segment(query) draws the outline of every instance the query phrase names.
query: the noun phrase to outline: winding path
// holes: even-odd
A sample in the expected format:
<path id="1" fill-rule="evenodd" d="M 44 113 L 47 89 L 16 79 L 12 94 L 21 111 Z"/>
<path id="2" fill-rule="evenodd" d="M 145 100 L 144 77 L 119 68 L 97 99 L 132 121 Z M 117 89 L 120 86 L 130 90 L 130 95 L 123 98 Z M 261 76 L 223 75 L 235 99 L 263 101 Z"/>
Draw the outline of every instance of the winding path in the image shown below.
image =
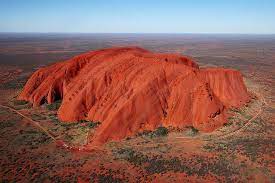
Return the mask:
<path id="1" fill-rule="evenodd" d="M 203 137 L 175 137 L 178 139 L 200 139 L 206 141 L 210 141 L 220 139 L 234 135 L 238 133 L 242 130 L 249 126 L 251 123 L 253 121 L 262 114 L 263 110 L 263 107 L 268 104 L 267 103 L 265 99 L 262 94 L 258 92 L 254 92 L 254 93 L 260 100 L 261 104 L 260 108 L 254 116 L 247 120 L 247 121 L 244 125 L 239 128 L 228 133 L 223 134 L 216 136 L 215 136 L 212 138 L 207 139 L 203 139 Z"/>
<path id="2" fill-rule="evenodd" d="M 261 104 L 260 108 L 256 114 L 245 123 L 246 124 L 237 129 L 231 132 L 215 137 L 216 140 L 216 138 L 220 139 L 230 136 L 234 135 L 238 133 L 242 130 L 249 126 L 251 123 L 253 121 L 262 114 L 263 110 L 263 107 L 267 104 L 265 100 L 265 99 L 261 93 L 256 93 L 255 91 L 255 95 L 260 99 Z M 212 138 L 211 140 L 213 140 Z"/>
<path id="3" fill-rule="evenodd" d="M 87 149 L 83 146 L 77 147 L 66 144 L 63 140 L 59 140 L 55 137 L 45 128 L 39 124 L 40 123 L 36 121 L 27 116 L 15 109 L 11 107 L 4 105 L 0 104 L 0 107 L 4 108 L 16 113 L 24 118 L 32 124 L 37 128 L 39 129 L 55 142 L 57 145 L 69 150 L 76 151 L 86 151 Z"/>
<path id="4" fill-rule="evenodd" d="M 11 107 L 4 105 L 0 104 L 0 107 L 4 108 L 16 113 L 26 119 L 37 128 L 39 129 L 55 142 L 57 145 L 69 150 L 76 151 L 89 151 L 97 149 L 100 149 L 97 147 L 90 148 L 88 144 L 87 144 L 83 146 L 78 146 L 78 147 L 67 144 L 62 140 L 60 140 L 52 135 L 47 129 L 42 126 L 36 121 L 25 115 L 19 111 Z M 200 136 L 198 137 L 176 137 L 176 139 L 187 140 L 195 140 L 200 139 L 206 141 L 210 141 L 220 139 L 234 135 L 238 133 L 242 130 L 250 125 L 252 121 L 262 114 L 263 110 L 263 107 L 268 104 L 265 100 L 265 99 L 261 93 L 254 92 L 256 96 L 260 99 L 261 105 L 261 106 L 257 113 L 251 118 L 241 127 L 228 133 L 219 135 L 212 138 L 206 139 L 202 139 L 204 138 Z M 183 141 L 174 141 L 173 144 L 174 144 L 182 142 Z"/>

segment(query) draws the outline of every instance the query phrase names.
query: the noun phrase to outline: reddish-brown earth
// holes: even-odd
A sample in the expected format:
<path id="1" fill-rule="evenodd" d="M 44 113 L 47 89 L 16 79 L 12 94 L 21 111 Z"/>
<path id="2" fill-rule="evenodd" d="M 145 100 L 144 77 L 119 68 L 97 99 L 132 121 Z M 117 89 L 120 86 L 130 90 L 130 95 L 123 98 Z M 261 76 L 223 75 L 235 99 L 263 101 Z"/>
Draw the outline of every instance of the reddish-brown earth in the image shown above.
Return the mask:
<path id="1" fill-rule="evenodd" d="M 245 86 L 240 72 L 232 69 L 214 68 L 208 68 L 200 69 L 192 59 L 178 54 L 165 54 L 155 53 L 136 47 L 120 47 L 89 52 L 65 61 L 54 64 L 37 70 L 28 81 L 18 99 L 30 101 L 35 107 L 46 102 L 51 103 L 62 98 L 62 104 L 58 111 L 58 116 L 61 121 L 71 122 L 83 119 L 93 121 L 101 121 L 102 123 L 91 140 L 91 145 L 102 144 L 109 140 L 118 140 L 145 130 L 152 130 L 160 126 L 166 126 L 179 127 L 192 126 L 201 131 L 209 132 L 223 125 L 227 119 L 226 110 L 232 107 L 239 107 L 248 102 L 250 97 Z"/>
<path id="2" fill-rule="evenodd" d="M 86 152 L 69 151 L 63 148 L 59 148 L 53 140 L 26 119 L 6 108 L 0 107 L 0 182 L 275 182 L 274 152 L 275 146 L 274 134 L 275 126 L 274 77 L 275 73 L 274 64 L 275 52 L 274 37 L 240 36 L 225 37 L 216 39 L 216 35 L 207 35 L 197 38 L 190 35 L 184 36 L 141 36 L 129 35 L 122 37 L 121 35 L 105 37 L 99 35 L 78 37 L 55 38 L 44 35 L 38 35 L 39 39 L 25 34 L 15 39 L 6 36 L 0 40 L 0 73 L 2 82 L 0 82 L 0 104 L 12 107 L 41 125 L 56 138 L 62 140 L 67 144 L 78 147 L 86 143 L 87 133 L 92 134 L 97 131 L 100 126 L 95 127 L 88 121 L 76 123 L 62 123 L 57 118 L 56 111 L 49 108 L 57 105 L 57 109 L 60 101 L 32 108 L 29 103 L 15 100 L 15 98 L 22 89 L 28 77 L 36 70 L 54 61 L 66 60 L 81 53 L 106 47 L 121 45 L 139 45 L 155 52 L 177 52 L 194 57 L 201 68 L 206 67 L 221 67 L 239 69 L 244 77 L 244 81 L 249 93 L 258 94 L 258 98 L 252 97 L 248 104 L 238 109 L 229 110 L 233 113 L 224 126 L 209 133 L 193 132 L 193 128 L 184 128 L 177 131 L 170 130 L 166 136 L 153 136 L 157 130 L 149 133 L 144 133 L 115 142 L 109 141 L 101 148 L 97 150 Z M 64 47 L 64 41 L 70 43 L 70 47 Z M 23 69 L 19 74 L 15 71 L 19 69 Z M 36 53 L 38 49 L 44 53 Z M 60 53 L 63 49 L 67 52 Z"/>

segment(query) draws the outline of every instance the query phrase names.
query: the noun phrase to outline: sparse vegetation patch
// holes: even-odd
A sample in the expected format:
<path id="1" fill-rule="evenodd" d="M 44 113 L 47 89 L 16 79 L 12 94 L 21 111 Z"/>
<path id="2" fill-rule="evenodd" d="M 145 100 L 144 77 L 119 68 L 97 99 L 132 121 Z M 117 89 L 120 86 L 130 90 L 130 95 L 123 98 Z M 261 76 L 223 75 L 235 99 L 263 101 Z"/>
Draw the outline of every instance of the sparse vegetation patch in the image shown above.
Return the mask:
<path id="1" fill-rule="evenodd" d="M 209 158 L 206 161 L 205 157 L 199 156 L 194 156 L 191 158 L 178 158 L 180 157 L 164 158 L 162 155 L 148 156 L 142 153 L 131 148 L 125 148 L 123 149 L 118 149 L 117 151 L 113 151 L 114 155 L 119 158 L 127 161 L 136 166 L 144 167 L 146 171 L 149 175 L 159 173 L 157 174 L 168 172 L 170 171 L 186 173 L 188 175 L 193 175 L 204 176 L 210 173 L 220 176 L 224 176 L 230 179 L 231 175 L 232 177 L 236 174 L 238 174 L 238 168 L 234 166 L 233 162 L 230 162 L 225 156 Z"/>
<path id="2" fill-rule="evenodd" d="M 46 108 L 51 111 L 55 111 L 59 109 L 60 106 L 62 101 L 60 100 L 58 100 L 50 104 L 46 104 Z"/>
<path id="3" fill-rule="evenodd" d="M 186 135 L 190 136 L 194 136 L 198 134 L 199 132 L 199 130 L 195 128 L 192 126 L 193 127 L 188 127 L 190 128 L 186 131 Z"/>
<path id="4" fill-rule="evenodd" d="M 259 158 L 261 154 L 268 154 L 272 155 L 272 151 L 270 151 L 270 148 L 266 148 L 272 144 L 275 144 L 275 141 L 272 139 L 267 139 L 259 137 L 255 137 L 251 138 L 244 137 L 242 138 L 234 138 L 234 139 L 222 142 L 210 143 L 205 145 L 204 147 L 207 151 L 214 152 L 220 152 L 225 153 L 225 154 L 234 152 L 238 150 L 240 150 L 242 154 L 248 157 L 253 161 L 256 161 L 258 157 Z"/>
<path id="5" fill-rule="evenodd" d="M 146 131 L 146 130 L 141 133 L 138 134 L 138 136 L 143 136 L 151 138 L 159 137 L 163 137 L 168 135 L 169 131 L 166 127 L 158 127 L 156 130 L 152 131 Z"/>
<path id="6" fill-rule="evenodd" d="M 13 103 L 15 106 L 20 105 L 24 105 L 28 104 L 28 102 L 23 100 L 14 100 Z"/>

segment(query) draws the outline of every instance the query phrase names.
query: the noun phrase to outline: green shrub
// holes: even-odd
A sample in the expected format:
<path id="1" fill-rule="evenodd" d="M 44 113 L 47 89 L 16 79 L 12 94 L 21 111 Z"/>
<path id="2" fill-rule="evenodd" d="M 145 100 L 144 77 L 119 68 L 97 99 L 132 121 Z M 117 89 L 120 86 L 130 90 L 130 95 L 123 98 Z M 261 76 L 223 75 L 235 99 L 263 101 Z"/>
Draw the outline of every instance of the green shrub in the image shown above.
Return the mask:
<path id="1" fill-rule="evenodd" d="M 234 123 L 231 121 L 227 121 L 227 122 L 222 125 L 226 127 L 233 125 L 232 124 Z"/>
<path id="2" fill-rule="evenodd" d="M 78 122 L 80 123 L 84 123 L 88 124 L 86 126 L 89 128 L 95 128 L 97 127 L 102 123 L 98 121 L 92 122 L 94 121 L 84 120 L 83 119 Z"/>
<path id="3" fill-rule="evenodd" d="M 146 136 L 152 138 L 164 136 L 167 136 L 169 131 L 167 128 L 163 127 L 159 127 L 154 131 L 150 131 L 146 130 L 141 133 L 138 134 L 138 136 Z"/>
<path id="4" fill-rule="evenodd" d="M 28 104 L 28 102 L 23 100 L 14 100 L 13 103 L 15 105 L 24 105 Z"/>
<path id="5" fill-rule="evenodd" d="M 154 134 L 154 136 L 167 136 L 169 131 L 168 130 L 167 128 L 163 127 L 159 127 L 153 132 Z"/>
<path id="6" fill-rule="evenodd" d="M 31 118 L 36 121 L 45 120 L 47 119 L 47 117 L 39 114 L 33 114 L 32 113 Z"/>
<path id="7" fill-rule="evenodd" d="M 95 128 L 97 127 L 102 123 L 98 122 L 90 122 L 89 120 L 88 127 L 91 128 Z"/>
<path id="8" fill-rule="evenodd" d="M 60 122 L 56 114 L 49 114 L 49 116 L 48 116 L 50 120 L 54 122 L 54 123 L 58 123 L 59 125 Z"/>
<path id="9" fill-rule="evenodd" d="M 240 113 L 240 109 L 236 108 L 235 108 L 231 107 L 233 108 L 228 109 L 233 112 Z"/>
<path id="10" fill-rule="evenodd" d="M 51 111 L 58 110 L 61 104 L 61 100 L 57 100 L 59 101 L 55 101 L 54 103 L 48 104 L 46 106 L 47 109 Z"/>
<path id="11" fill-rule="evenodd" d="M 191 127 L 186 131 L 186 135 L 190 136 L 194 136 L 198 134 L 199 132 L 199 130 L 195 128 L 193 126 Z"/>

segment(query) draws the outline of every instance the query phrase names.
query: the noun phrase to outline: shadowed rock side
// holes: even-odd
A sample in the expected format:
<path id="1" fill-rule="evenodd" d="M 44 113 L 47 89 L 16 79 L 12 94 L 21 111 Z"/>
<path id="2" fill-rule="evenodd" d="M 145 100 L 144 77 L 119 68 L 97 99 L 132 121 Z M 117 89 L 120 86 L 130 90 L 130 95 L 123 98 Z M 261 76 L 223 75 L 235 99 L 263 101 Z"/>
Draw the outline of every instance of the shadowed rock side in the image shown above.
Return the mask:
<path id="1" fill-rule="evenodd" d="M 198 65 L 189 58 L 175 54 L 165 54 L 155 53 L 136 47 L 124 47 L 120 48 L 113 48 L 89 52 L 65 61 L 40 69 L 34 73 L 28 81 L 19 97 L 20 100 L 26 100 L 32 102 L 35 107 L 46 102 L 51 103 L 58 99 L 62 99 L 62 104 L 58 111 L 58 116 L 61 121 L 68 122 L 77 121 L 83 119 L 94 121 L 101 121 L 102 125 L 98 128 L 96 133 L 91 139 L 91 145 L 96 145 L 104 143 L 109 140 L 118 140 L 145 130 L 152 130 L 160 126 L 171 126 L 176 127 L 193 126 L 199 130 L 207 132 L 212 131 L 225 123 L 227 118 L 225 111 L 230 107 L 238 107 L 249 101 L 249 97 L 240 72 L 229 69 L 199 69 Z"/>

